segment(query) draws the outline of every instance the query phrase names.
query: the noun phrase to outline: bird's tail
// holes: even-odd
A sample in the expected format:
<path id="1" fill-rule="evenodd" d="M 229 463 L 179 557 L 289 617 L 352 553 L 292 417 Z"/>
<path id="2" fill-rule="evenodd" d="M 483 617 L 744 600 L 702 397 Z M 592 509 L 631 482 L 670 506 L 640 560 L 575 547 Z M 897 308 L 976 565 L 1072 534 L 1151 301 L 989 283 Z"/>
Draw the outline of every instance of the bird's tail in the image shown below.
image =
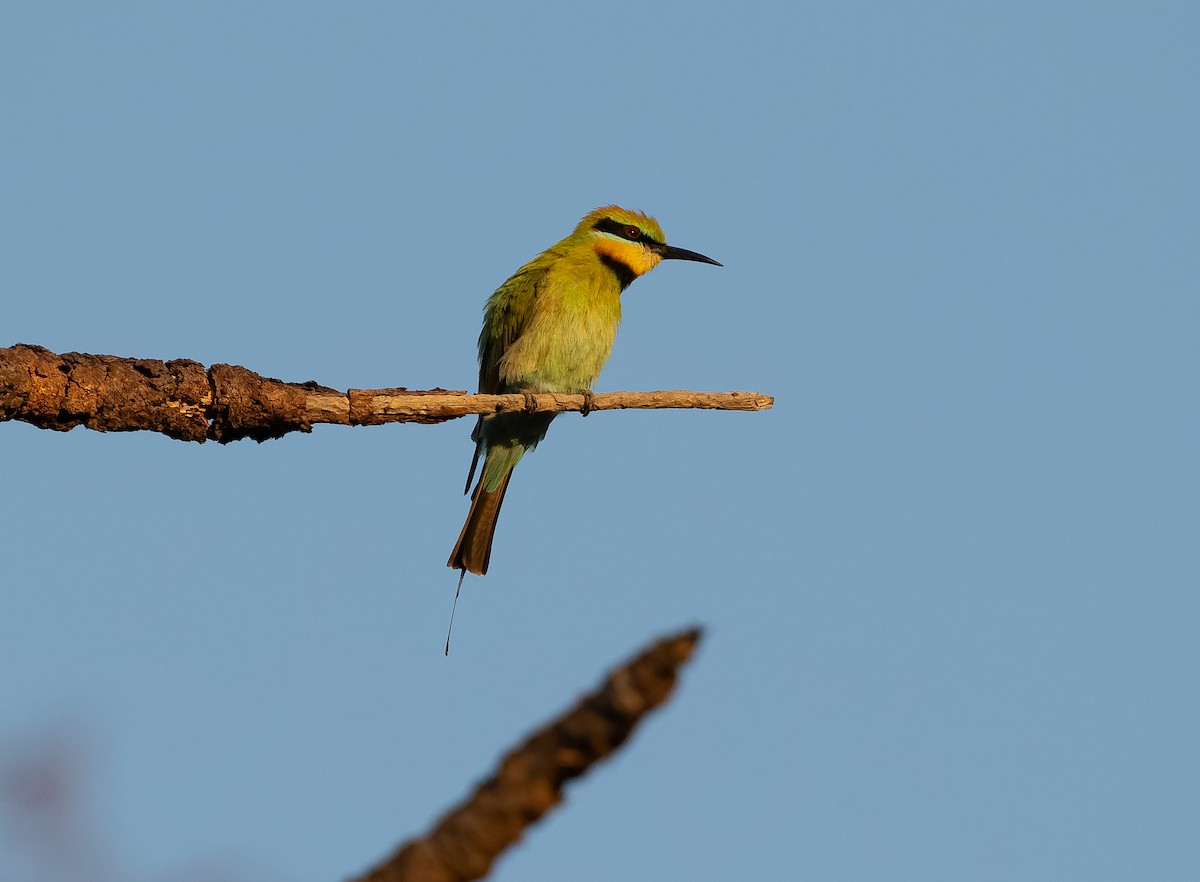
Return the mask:
<path id="1" fill-rule="evenodd" d="M 470 510 L 457 542 L 447 563 L 449 567 L 471 572 L 477 575 L 483 575 L 487 572 L 497 519 L 512 472 L 511 467 L 494 490 L 488 491 L 485 486 L 487 470 L 481 477 L 473 495 Z"/>

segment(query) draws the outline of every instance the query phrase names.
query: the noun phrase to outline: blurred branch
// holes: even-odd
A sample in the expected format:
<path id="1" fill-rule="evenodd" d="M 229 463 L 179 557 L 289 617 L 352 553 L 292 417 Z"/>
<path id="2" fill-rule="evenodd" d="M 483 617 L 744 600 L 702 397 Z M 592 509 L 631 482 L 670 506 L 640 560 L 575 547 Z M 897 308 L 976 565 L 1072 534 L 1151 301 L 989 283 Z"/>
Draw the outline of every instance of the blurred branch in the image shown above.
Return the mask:
<path id="1" fill-rule="evenodd" d="M 628 737 L 644 716 L 668 699 L 680 668 L 690 657 L 702 633 L 698 628 L 662 639 L 612 673 L 597 691 L 581 699 L 569 712 L 537 732 L 506 756 L 492 777 L 480 784 L 470 798 L 444 816 L 426 837 L 408 842 L 378 867 L 351 882 L 461 882 L 482 878 L 502 851 L 520 839 L 524 830 L 562 800 L 563 784 L 586 773 L 593 764 L 612 754 Z"/>
<path id="2" fill-rule="evenodd" d="M 491 395 L 472 395 L 463 391 L 390 389 L 337 391 L 312 382 L 290 383 L 262 376 L 240 366 L 218 364 L 208 368 L 187 358 L 168 361 L 75 353 L 56 354 L 42 347 L 22 344 L 0 350 L 0 421 L 19 420 L 46 429 L 65 431 L 81 425 L 97 431 L 155 431 L 180 440 L 202 442 L 210 438 L 222 443 L 248 438 L 262 442 L 296 431 L 309 432 L 314 424 L 371 425 L 393 422 L 434 423 L 468 415 L 523 411 L 551 412 L 620 409 L 694 408 L 749 411 L 770 409 L 774 398 L 752 392 L 709 393 L 678 391 L 600 393 L 592 396 L 550 393 Z"/>
<path id="3" fill-rule="evenodd" d="M 37 735 L 26 744 L 7 746 L 0 758 L 0 825 L 1 839 L 11 839 L 16 845 L 0 863 L 7 866 L 10 859 L 28 865 L 27 877 L 48 880 L 87 880 L 97 882 L 119 879 L 115 859 L 95 824 L 86 799 L 92 763 L 88 747 L 79 734 L 67 729 L 50 729 Z"/>

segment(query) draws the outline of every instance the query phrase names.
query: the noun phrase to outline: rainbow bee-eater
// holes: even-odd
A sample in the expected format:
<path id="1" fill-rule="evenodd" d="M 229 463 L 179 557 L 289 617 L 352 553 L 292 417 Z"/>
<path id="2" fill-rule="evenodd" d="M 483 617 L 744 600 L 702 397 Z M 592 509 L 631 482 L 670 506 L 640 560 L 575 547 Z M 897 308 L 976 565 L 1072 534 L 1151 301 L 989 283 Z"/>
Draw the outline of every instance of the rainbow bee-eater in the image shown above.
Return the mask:
<path id="1" fill-rule="evenodd" d="M 621 294 L 628 285 L 666 259 L 681 259 L 722 266 L 717 261 L 692 251 L 667 245 L 661 228 L 652 216 L 610 205 L 588 213 L 571 234 L 520 268 L 492 294 L 485 305 L 483 327 L 477 344 L 480 364 L 479 393 L 551 392 L 589 394 L 610 354 L 621 316 Z M 545 435 L 555 414 L 522 412 L 481 416 L 472 435 L 476 448 L 467 480 L 468 492 L 481 454 L 485 460 L 467 518 L 447 566 L 480 575 L 487 572 L 497 518 L 514 467 Z"/>

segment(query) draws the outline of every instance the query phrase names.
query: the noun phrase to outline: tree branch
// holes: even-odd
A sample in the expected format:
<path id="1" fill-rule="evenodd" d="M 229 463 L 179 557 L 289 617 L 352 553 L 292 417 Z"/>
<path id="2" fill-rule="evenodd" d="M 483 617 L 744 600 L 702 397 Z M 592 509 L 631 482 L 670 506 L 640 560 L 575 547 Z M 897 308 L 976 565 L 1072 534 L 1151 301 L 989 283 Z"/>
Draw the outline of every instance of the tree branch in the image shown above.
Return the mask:
<path id="1" fill-rule="evenodd" d="M 582 698 L 569 712 L 537 732 L 506 756 L 492 777 L 482 783 L 465 803 L 449 811 L 426 837 L 408 842 L 382 864 L 352 882 L 463 882 L 482 878 L 502 851 L 520 839 L 522 832 L 562 800 L 563 784 L 586 773 L 593 764 L 612 754 L 628 737 L 645 715 L 668 699 L 680 668 L 690 657 L 700 637 L 699 628 L 662 639 L 610 675 L 597 691 Z"/>
<path id="2" fill-rule="evenodd" d="M 523 411 L 551 412 L 640 408 L 694 408 L 751 411 L 770 409 L 774 398 L 751 392 L 708 393 L 679 391 L 601 393 L 591 396 L 590 407 L 584 395 L 551 393 L 492 395 L 472 395 L 463 391 L 390 389 L 337 391 L 312 382 L 289 383 L 259 375 L 241 366 L 218 364 L 208 368 L 187 358 L 168 361 L 75 353 L 56 354 L 42 347 L 22 344 L 0 350 L 0 421 L 20 420 L 45 429 L 65 431 L 81 425 L 97 431 L 155 431 L 180 440 L 202 442 L 210 438 L 222 443 L 248 438 L 262 442 L 296 431 L 309 432 L 314 424 L 371 425 L 393 422 L 435 423 L 467 415 Z"/>

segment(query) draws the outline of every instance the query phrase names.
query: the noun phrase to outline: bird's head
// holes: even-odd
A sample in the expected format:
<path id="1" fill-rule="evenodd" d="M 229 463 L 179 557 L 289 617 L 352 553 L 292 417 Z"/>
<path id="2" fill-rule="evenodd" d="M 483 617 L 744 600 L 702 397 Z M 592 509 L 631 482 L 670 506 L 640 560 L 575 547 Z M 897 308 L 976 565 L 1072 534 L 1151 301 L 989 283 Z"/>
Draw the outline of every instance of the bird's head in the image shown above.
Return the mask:
<path id="1" fill-rule="evenodd" d="M 573 238 L 577 237 L 588 244 L 603 261 L 621 278 L 623 286 L 654 268 L 661 261 L 667 259 L 689 260 L 722 266 L 719 262 L 696 252 L 667 245 L 661 227 L 654 218 L 643 213 L 611 205 L 596 209 L 584 217 L 576 229 Z"/>

